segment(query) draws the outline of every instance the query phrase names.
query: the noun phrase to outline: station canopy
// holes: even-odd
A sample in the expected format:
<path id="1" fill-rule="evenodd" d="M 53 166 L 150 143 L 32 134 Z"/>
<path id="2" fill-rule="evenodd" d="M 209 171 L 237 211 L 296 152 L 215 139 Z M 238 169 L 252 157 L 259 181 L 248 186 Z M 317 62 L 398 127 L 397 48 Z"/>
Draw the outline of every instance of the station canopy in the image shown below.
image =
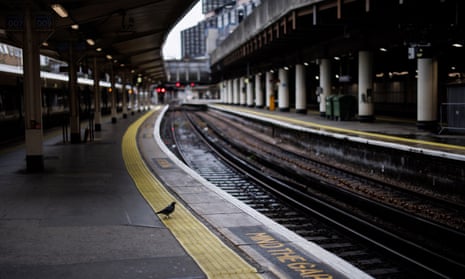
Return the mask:
<path id="1" fill-rule="evenodd" d="M 106 65 L 113 65 L 114 68 L 125 69 L 155 81 L 165 79 L 162 52 L 162 45 L 170 29 L 186 14 L 196 1 L 192 0 L 66 0 L 2 0 L 2 7 L 0 13 L 0 42 L 8 43 L 19 47 L 23 47 L 23 36 L 26 10 L 30 10 L 33 31 L 40 37 L 42 54 L 62 59 L 67 62 L 71 48 L 74 53 L 74 57 L 80 60 L 96 57 Z"/>

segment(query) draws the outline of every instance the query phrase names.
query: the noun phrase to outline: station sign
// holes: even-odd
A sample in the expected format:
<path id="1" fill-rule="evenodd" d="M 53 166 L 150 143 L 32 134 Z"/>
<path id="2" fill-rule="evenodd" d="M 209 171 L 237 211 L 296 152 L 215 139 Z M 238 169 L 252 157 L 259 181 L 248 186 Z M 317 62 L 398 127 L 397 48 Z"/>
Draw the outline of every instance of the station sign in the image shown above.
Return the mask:
<path id="1" fill-rule="evenodd" d="M 32 15 L 32 25 L 33 31 L 46 32 L 53 31 L 54 27 L 54 19 L 52 15 L 48 13 L 40 13 Z M 12 31 L 21 32 L 25 30 L 25 19 L 24 15 L 20 14 L 10 15 L 6 16 L 6 31 Z"/>
<path id="2" fill-rule="evenodd" d="M 24 16 L 22 15 L 8 15 L 6 18 L 6 30 L 9 31 L 23 31 L 24 29 Z"/>

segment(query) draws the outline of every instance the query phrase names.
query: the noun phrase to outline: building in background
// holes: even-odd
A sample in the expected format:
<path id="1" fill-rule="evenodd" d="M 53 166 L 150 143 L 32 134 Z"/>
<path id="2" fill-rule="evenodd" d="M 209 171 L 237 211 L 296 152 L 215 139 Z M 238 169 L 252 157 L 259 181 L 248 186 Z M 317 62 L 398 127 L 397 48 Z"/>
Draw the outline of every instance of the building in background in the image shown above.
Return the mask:
<path id="1" fill-rule="evenodd" d="M 236 1 L 226 0 L 202 0 L 202 11 L 205 16 L 204 20 L 200 22 L 195 26 L 181 31 L 181 51 L 182 59 L 190 59 L 198 57 L 208 57 L 210 52 L 218 46 L 238 25 L 244 18 L 251 14 L 255 7 L 260 4 L 261 0 L 240 0 Z"/>
<path id="2" fill-rule="evenodd" d="M 251 14 L 255 7 L 260 4 L 261 0 L 202 0 L 202 11 L 205 18 L 196 25 L 181 31 L 181 60 L 165 60 L 165 70 L 167 74 L 167 78 L 166 85 L 169 90 L 191 92 L 195 91 L 194 96 L 216 96 L 216 89 L 210 87 L 211 82 L 209 54 L 213 50 L 232 32 L 245 17 Z"/>
<path id="3" fill-rule="evenodd" d="M 211 33 L 212 32 L 217 29 L 217 21 L 213 18 L 207 18 L 197 24 L 197 25 L 181 31 L 181 55 L 183 59 L 188 59 L 200 57 L 204 57 L 208 56 L 207 40 Z"/>

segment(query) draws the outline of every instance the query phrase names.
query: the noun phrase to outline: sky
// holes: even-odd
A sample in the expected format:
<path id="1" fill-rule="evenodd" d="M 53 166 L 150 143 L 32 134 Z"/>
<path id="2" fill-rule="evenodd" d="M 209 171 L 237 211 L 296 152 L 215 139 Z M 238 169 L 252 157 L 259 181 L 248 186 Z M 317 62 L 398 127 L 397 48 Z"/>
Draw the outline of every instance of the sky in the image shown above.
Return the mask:
<path id="1" fill-rule="evenodd" d="M 163 57 L 166 59 L 181 59 L 181 37 L 180 32 L 183 30 L 196 25 L 199 21 L 203 20 L 204 16 L 203 17 L 201 6 L 201 1 L 198 1 L 197 3 L 176 26 L 172 29 L 168 35 L 163 47 Z"/>

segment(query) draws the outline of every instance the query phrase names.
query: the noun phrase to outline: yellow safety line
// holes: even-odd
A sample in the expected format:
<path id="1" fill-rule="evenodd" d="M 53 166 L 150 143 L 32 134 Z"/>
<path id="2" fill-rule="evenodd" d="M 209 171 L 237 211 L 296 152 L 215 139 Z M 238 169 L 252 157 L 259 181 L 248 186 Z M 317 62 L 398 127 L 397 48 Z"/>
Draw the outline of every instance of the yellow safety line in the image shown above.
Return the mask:
<path id="1" fill-rule="evenodd" d="M 391 136 L 377 133 L 367 132 L 356 130 L 347 129 L 324 125 L 292 118 L 266 113 L 238 108 L 233 109 L 248 113 L 253 114 L 264 117 L 267 117 L 308 127 L 311 127 L 323 130 L 332 131 L 347 134 L 353 134 L 393 141 L 404 142 L 412 144 L 419 144 L 429 146 L 440 147 L 450 149 L 461 150 L 465 150 L 465 146 L 463 146 L 433 142 L 423 140 L 419 140 L 394 136 Z M 220 107 L 229 108 L 224 106 L 218 105 Z"/>
<path id="2" fill-rule="evenodd" d="M 161 219 L 167 228 L 171 231 L 184 248 L 192 257 L 209 278 L 260 278 L 256 269 L 249 264 L 226 245 L 203 224 L 198 220 L 179 202 L 177 202 L 175 213 L 168 219 Z M 153 112 L 144 115 L 130 126 L 123 137 L 122 148 L 123 157 L 128 171 L 142 195 L 155 212 L 163 208 L 171 202 L 176 200 L 167 190 L 149 169 L 143 160 L 137 146 L 137 132 L 139 128 L 147 118 L 151 116 Z"/>

